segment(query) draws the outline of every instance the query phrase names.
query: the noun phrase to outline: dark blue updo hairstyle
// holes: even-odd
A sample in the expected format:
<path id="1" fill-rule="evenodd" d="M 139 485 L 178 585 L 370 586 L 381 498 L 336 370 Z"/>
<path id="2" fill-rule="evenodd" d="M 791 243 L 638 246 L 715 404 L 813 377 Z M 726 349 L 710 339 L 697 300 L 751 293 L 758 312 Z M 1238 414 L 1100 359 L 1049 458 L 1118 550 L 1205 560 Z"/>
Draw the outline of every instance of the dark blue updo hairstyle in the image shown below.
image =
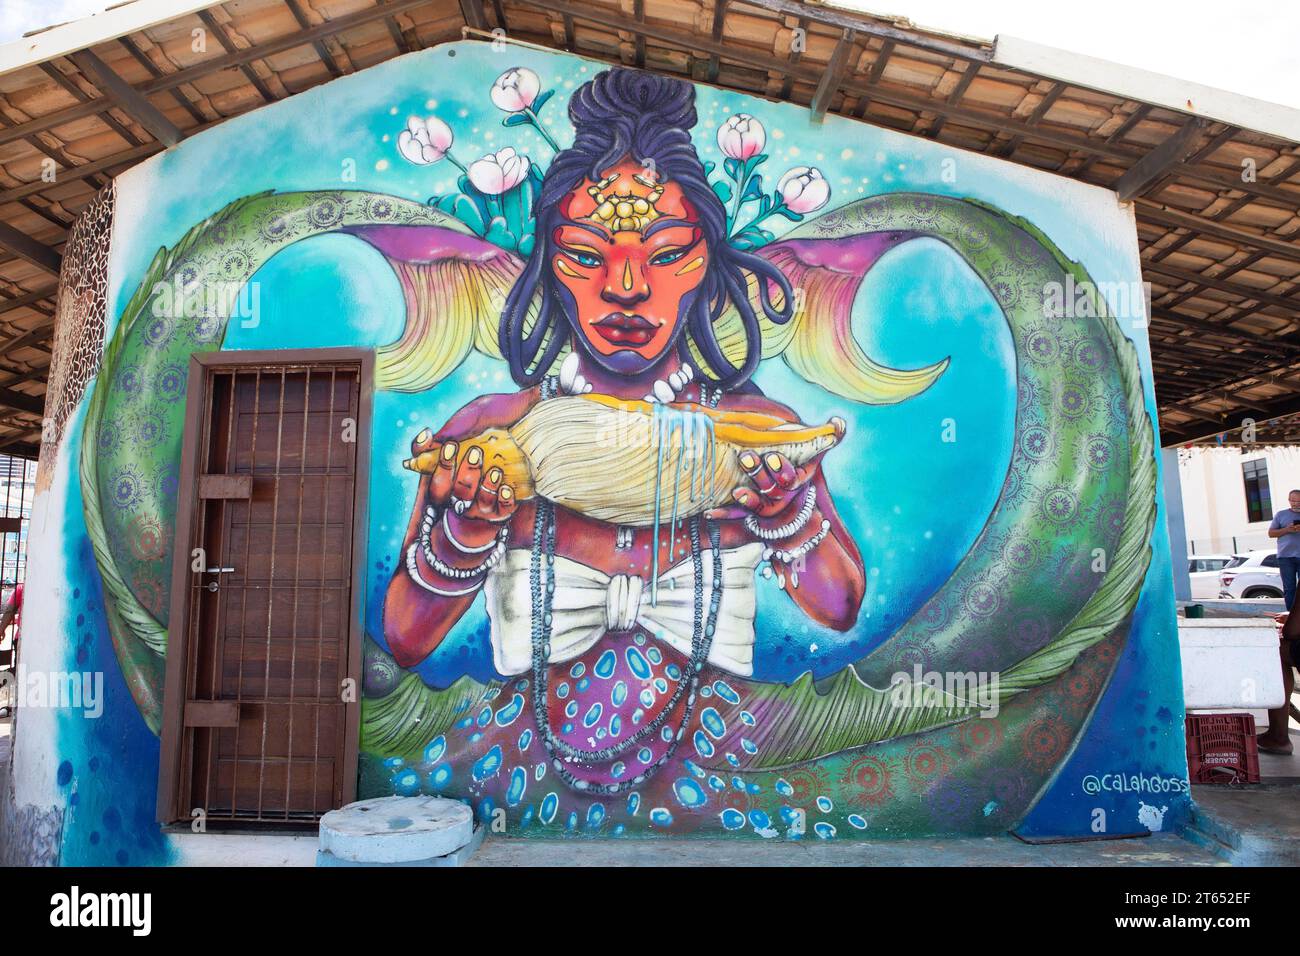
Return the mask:
<path id="1" fill-rule="evenodd" d="M 693 360 L 688 347 L 688 337 L 708 366 L 697 371 L 705 380 L 729 390 L 743 384 L 753 375 L 761 355 L 761 329 L 748 295 L 746 272 L 757 278 L 761 306 L 768 319 L 783 324 L 792 316 L 793 299 L 789 282 L 779 268 L 756 255 L 734 248 L 727 239 L 725 207 L 712 189 L 688 133 L 697 123 L 692 84 L 648 72 L 616 68 L 601 73 L 578 89 L 569 102 L 569 116 L 575 132 L 574 144 L 557 155 L 546 173 L 532 212 L 536 221 L 534 250 L 507 298 L 498 328 L 499 345 L 516 383 L 523 387 L 535 385 L 546 375 L 574 329 L 551 266 L 560 202 L 585 179 L 599 181 L 602 172 L 627 157 L 653 167 L 661 178 L 677 184 L 696 211 L 711 260 L 703 280 L 686 304 L 685 334 L 679 337 L 677 349 L 684 360 Z M 741 317 L 746 341 L 745 359 L 738 367 L 724 358 L 712 326 L 730 303 Z M 782 290 L 782 306 L 774 306 L 769 283 Z M 527 327 L 529 309 L 537 298 L 536 323 Z"/>

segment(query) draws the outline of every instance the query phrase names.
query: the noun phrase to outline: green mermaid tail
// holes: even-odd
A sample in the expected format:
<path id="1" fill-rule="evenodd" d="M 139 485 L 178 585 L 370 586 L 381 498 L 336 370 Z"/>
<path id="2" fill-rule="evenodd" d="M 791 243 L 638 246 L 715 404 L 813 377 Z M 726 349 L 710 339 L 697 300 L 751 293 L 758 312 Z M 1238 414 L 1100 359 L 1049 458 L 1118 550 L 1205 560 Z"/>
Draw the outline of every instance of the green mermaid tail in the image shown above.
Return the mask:
<path id="1" fill-rule="evenodd" d="M 999 703 L 1062 676 L 1081 653 L 1121 629 L 1135 605 L 1151 558 L 1150 539 L 1156 512 L 1154 436 L 1144 397 L 1138 356 L 1084 270 L 1031 225 L 974 202 L 901 194 L 859 201 L 793 231 L 786 239 L 830 242 L 883 232 L 940 240 L 963 258 L 996 296 L 1011 329 L 1017 357 L 1017 413 L 1014 448 L 999 499 L 980 534 L 949 580 L 883 645 L 848 669 L 821 682 L 814 693 L 807 678 L 772 693 L 800 715 L 797 722 L 768 721 L 758 743 L 766 761 L 796 762 L 966 719 L 978 708 L 950 701 L 930 712 L 889 708 L 876 688 L 890 687 L 899 673 L 980 671 L 999 674 Z M 1073 316 L 1051 313 L 1045 290 L 1065 288 L 1068 276 L 1091 296 L 1089 309 L 1075 308 Z M 808 735 L 809 724 L 823 731 Z"/>
<path id="2" fill-rule="evenodd" d="M 1070 276 L 1085 290 L 1090 278 L 1031 225 L 979 203 L 933 196 L 896 194 L 855 202 L 802 225 L 762 254 L 798 260 L 799 284 L 816 304 L 820 288 L 834 282 L 842 299 L 853 242 L 887 233 L 893 242 L 925 237 L 941 240 L 965 260 L 995 296 L 1011 329 L 1016 353 L 1017 408 L 1014 447 L 1001 494 L 980 535 L 951 578 L 877 651 L 826 680 L 750 686 L 748 707 L 759 717 L 754 757 L 724 738 L 718 752 L 733 751 L 747 773 L 773 775 L 773 784 L 795 773 L 860 775 L 865 765 L 895 779 L 885 789 L 898 797 L 909 780 L 924 793 L 939 780 L 979 782 L 1004 773 L 1021 780 L 1015 799 L 980 802 L 973 825 L 1004 827 L 1032 801 L 1073 742 L 1106 683 L 1148 567 L 1155 510 L 1154 440 L 1135 351 L 1100 298 L 1092 298 L 1093 316 L 1077 317 L 1044 311 L 1045 291 Z M 234 295 L 185 322 L 156 314 L 157 284 L 224 282 L 235 292 L 274 253 L 300 238 L 385 224 L 428 225 L 466 238 L 468 229 L 440 212 L 393 198 L 362 193 L 263 194 L 234 203 L 159 254 L 112 336 L 87 416 L 81 468 L 87 523 L 103 578 L 115 646 L 145 720 L 157 729 L 170 561 L 161 531 L 173 525 L 186 361 L 191 352 L 219 348 Z M 439 692 L 407 674 L 391 691 L 364 700 L 362 742 L 369 753 L 410 757 L 451 725 L 461 699 L 488 700 L 497 688 L 464 679 Z M 1001 715 L 996 721 L 972 721 L 982 704 L 958 692 L 915 706 L 897 704 L 893 675 L 923 670 L 997 672 Z M 784 358 L 805 378 L 821 374 L 812 330 L 790 329 L 783 335 L 799 343 Z M 966 757 L 937 778 L 906 772 L 918 747 Z M 917 804 L 897 799 L 881 803 L 882 825 L 916 823 Z M 855 397 L 852 378 L 822 377 L 827 387 Z M 997 734 L 999 747 L 974 746 L 972 730 Z M 847 286 L 850 301 L 869 264 Z M 1037 765 L 1026 753 L 1050 756 Z"/>

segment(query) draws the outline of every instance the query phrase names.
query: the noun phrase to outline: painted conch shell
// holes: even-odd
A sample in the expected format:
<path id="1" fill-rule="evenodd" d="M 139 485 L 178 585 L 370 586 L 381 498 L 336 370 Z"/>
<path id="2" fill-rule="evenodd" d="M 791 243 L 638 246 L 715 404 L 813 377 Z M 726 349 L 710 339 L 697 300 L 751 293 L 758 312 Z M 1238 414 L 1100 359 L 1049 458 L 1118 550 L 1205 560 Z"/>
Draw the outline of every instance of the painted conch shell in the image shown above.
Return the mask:
<path id="1" fill-rule="evenodd" d="M 491 429 L 459 443 L 458 462 L 475 446 L 483 450 L 484 469 L 499 467 L 521 501 L 539 495 L 592 518 L 622 525 L 645 526 L 689 517 L 732 502 L 731 490 L 749 482 L 737 459 L 743 450 L 780 452 L 798 467 L 839 443 L 846 428 L 841 418 L 815 427 L 761 413 L 718 410 L 691 403 L 666 405 L 593 394 L 558 397 L 537 403 L 518 423 L 507 429 Z M 438 463 L 441 444 L 404 463 L 409 470 L 430 474 Z"/>

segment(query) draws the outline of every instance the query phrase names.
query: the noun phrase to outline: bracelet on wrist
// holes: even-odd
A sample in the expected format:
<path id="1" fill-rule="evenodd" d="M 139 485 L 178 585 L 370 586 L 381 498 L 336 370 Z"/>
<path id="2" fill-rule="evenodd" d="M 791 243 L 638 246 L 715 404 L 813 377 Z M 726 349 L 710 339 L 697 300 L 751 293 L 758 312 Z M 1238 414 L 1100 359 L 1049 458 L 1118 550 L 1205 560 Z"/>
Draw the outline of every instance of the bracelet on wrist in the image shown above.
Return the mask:
<path id="1" fill-rule="evenodd" d="M 764 541 L 780 541 L 791 537 L 807 525 L 812 516 L 816 503 L 816 487 L 810 483 L 807 487 L 803 503 L 796 515 L 787 523 L 771 528 L 762 526 L 755 515 L 746 515 L 744 522 L 746 529 L 757 538 Z"/>
<path id="2" fill-rule="evenodd" d="M 803 566 L 804 558 L 821 544 L 830 533 L 830 521 L 823 518 L 818 529 L 814 534 L 798 545 L 790 548 L 774 548 L 769 546 L 765 548 L 762 557 L 770 563 L 763 573 L 765 577 L 771 577 L 774 563 L 778 562 L 785 565 L 785 572 L 779 569 L 775 570 L 778 585 L 784 589 L 787 575 L 792 588 L 797 589 L 799 581 L 799 570 Z"/>
<path id="3" fill-rule="evenodd" d="M 425 562 L 440 575 L 451 580 L 467 580 L 485 573 L 499 562 L 505 551 L 508 528 L 503 527 L 490 545 L 490 552 L 480 564 L 470 567 L 461 567 L 448 564 L 437 555 L 432 546 L 432 531 L 438 519 L 438 512 L 430 507 L 426 511 L 422 524 L 419 542 Z"/>
<path id="4" fill-rule="evenodd" d="M 473 546 L 462 543 L 456 536 L 452 530 L 449 517 L 450 511 L 443 511 L 441 523 L 444 535 L 448 543 L 460 553 L 470 555 L 483 553 L 492 550 L 496 545 L 497 541 L 495 537 L 484 544 L 479 546 Z"/>
<path id="5" fill-rule="evenodd" d="M 419 570 L 417 559 L 418 543 L 413 542 L 408 548 L 406 554 L 406 567 L 408 575 L 418 586 L 431 593 L 443 597 L 455 597 L 471 595 L 477 592 L 479 588 L 479 581 L 463 589 L 445 589 L 437 586 L 426 580 Z"/>

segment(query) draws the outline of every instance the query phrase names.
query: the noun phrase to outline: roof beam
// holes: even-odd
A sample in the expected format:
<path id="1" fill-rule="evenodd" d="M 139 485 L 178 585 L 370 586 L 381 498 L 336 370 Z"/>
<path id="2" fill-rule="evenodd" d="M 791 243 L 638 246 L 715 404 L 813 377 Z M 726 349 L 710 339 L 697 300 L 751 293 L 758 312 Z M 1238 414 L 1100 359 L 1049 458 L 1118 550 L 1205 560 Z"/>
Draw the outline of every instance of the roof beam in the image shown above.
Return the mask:
<path id="1" fill-rule="evenodd" d="M 1246 254 L 1230 265 L 1225 267 L 1213 277 L 1216 282 L 1221 281 L 1231 287 L 1230 279 L 1238 272 L 1249 268 L 1269 256 L 1261 250 L 1255 250 Z M 1177 283 L 1160 280 L 1170 287 L 1171 300 L 1161 303 L 1170 308 L 1174 308 L 1192 299 L 1201 297 L 1203 292 L 1208 286 L 1199 282 L 1190 282 L 1191 288 L 1179 291 L 1174 289 Z M 1264 304 L 1278 304 L 1267 301 L 1273 298 L 1279 299 L 1282 307 L 1289 310 L 1294 306 L 1283 297 L 1263 293 L 1263 298 L 1257 300 Z M 1227 307 L 1238 308 L 1245 308 L 1241 303 L 1232 303 Z M 1157 270 L 1167 257 L 1155 263 Z M 1300 300 L 1293 300 L 1296 307 L 1300 307 Z M 1239 286 L 1240 289 L 1249 289 L 1249 286 Z"/>
<path id="2" fill-rule="evenodd" d="M 35 379 L 46 385 L 48 381 L 48 374 L 51 366 L 47 363 L 40 366 L 33 366 L 21 372 L 16 371 L 0 379 L 0 386 L 6 386 L 11 387 L 19 383 Z"/>
<path id="3" fill-rule="evenodd" d="M 1298 361 L 1293 354 L 1281 360 L 1257 367 L 1247 373 L 1233 373 L 1224 375 L 1220 378 L 1206 383 L 1189 383 L 1196 386 L 1180 397 L 1194 401 L 1216 400 L 1241 391 L 1244 383 L 1266 384 L 1281 376 L 1287 376 L 1295 374 Z M 1165 380 L 1164 387 L 1179 383 L 1179 379 Z M 1240 404 L 1246 404 L 1246 399 L 1234 398 Z"/>
<path id="4" fill-rule="evenodd" d="M 24 307 L 31 307 L 44 300 L 54 300 L 57 294 L 58 286 L 54 285 L 44 289 L 27 292 L 13 298 L 0 299 L 0 314 L 5 312 Z"/>
<path id="5" fill-rule="evenodd" d="M 212 33 L 230 56 L 241 51 L 238 45 L 232 40 L 226 27 L 214 17 L 210 10 L 202 10 L 197 13 L 205 28 Z M 251 64 L 252 61 L 240 63 L 238 67 L 253 87 L 266 102 L 274 102 L 280 98 L 266 84 Z"/>
<path id="6" fill-rule="evenodd" d="M 0 222 L 0 244 L 7 247 L 19 256 L 36 265 L 58 275 L 62 265 L 62 256 L 54 249 L 34 239 L 7 223 Z"/>
<path id="7" fill-rule="evenodd" d="M 1151 310 L 1152 319 L 1161 319 L 1183 327 L 1232 337 L 1238 340 L 1294 352 L 1300 351 L 1300 342 L 1289 342 L 1284 339 L 1270 337 L 1246 330 L 1233 328 L 1227 324 L 1174 312 L 1154 305 Z M 1232 321 L 1240 321 L 1240 316 Z"/>
<path id="8" fill-rule="evenodd" d="M 473 29 L 483 31 L 488 31 L 488 21 L 481 0 L 459 0 L 459 5 L 466 24 Z"/>
<path id="9" fill-rule="evenodd" d="M 714 41 L 720 41 L 723 37 L 728 0 L 715 0 L 711 35 Z M 714 84 L 718 78 L 720 67 L 720 58 L 715 54 L 709 58 L 706 81 Z M 637 18 L 639 22 L 644 22 L 644 0 L 640 0 L 637 7 Z M 641 38 L 641 55 L 644 56 L 644 40 Z"/>
<path id="10" fill-rule="evenodd" d="M 52 79 L 78 101 L 85 102 L 94 98 L 87 94 L 70 78 L 49 62 L 40 64 L 42 71 Z M 109 113 L 101 114 L 102 121 L 112 129 L 127 143 L 132 146 L 139 146 L 143 140 L 119 122 Z M 66 166 L 70 164 L 61 160 L 60 164 Z"/>
<path id="11" fill-rule="evenodd" d="M 40 455 L 40 445 L 34 442 L 25 440 L 29 435 L 37 435 L 36 431 L 26 433 L 15 432 L 0 440 L 0 449 L 4 449 L 5 453 L 15 457 L 19 457 L 34 461 L 38 460 Z"/>
<path id="12" fill-rule="evenodd" d="M 1251 300 L 1281 308 L 1300 312 L 1300 298 L 1292 298 L 1221 279 L 1217 276 L 1208 276 L 1193 271 L 1180 269 L 1169 265 L 1163 262 L 1142 262 L 1143 272 L 1166 276 L 1181 283 L 1190 283 L 1205 288 L 1212 288 L 1247 300 Z"/>
<path id="13" fill-rule="evenodd" d="M 70 58 L 77 67 L 102 93 L 136 121 L 156 139 L 168 147 L 175 146 L 185 135 L 156 107 L 142 94 L 115 73 L 91 50 L 86 49 L 70 54 Z"/>
<path id="14" fill-rule="evenodd" d="M 409 42 L 403 34 L 399 25 L 394 17 L 385 17 L 385 23 L 391 38 L 401 54 L 405 54 L 411 52 L 415 48 L 413 44 Z"/>
<path id="15" fill-rule="evenodd" d="M 1152 341 L 1150 346 L 1153 359 L 1158 361 L 1163 352 L 1163 343 L 1169 339 L 1184 340 L 1191 337 L 1184 333 L 1192 332 L 1201 333 L 1195 338 L 1209 347 L 1222 350 L 1225 354 L 1257 354 L 1257 347 L 1230 331 L 1225 333 L 1214 330 L 1188 326 L 1160 317 L 1153 317 L 1151 324 Z M 1300 362 L 1300 358 L 1296 358 L 1294 352 L 1287 352 L 1290 361 Z M 1237 352 L 1232 350 L 1256 348 L 1256 352 Z M 1201 362 L 1195 367 L 1206 368 L 1205 363 Z M 1258 364 L 1252 364 L 1250 368 L 1256 368 Z M 1157 337 L 1165 337 L 1157 341 Z M 1189 365 L 1182 368 L 1192 368 Z"/>
<path id="16" fill-rule="evenodd" d="M 306 30 L 297 31 L 275 39 L 198 63 L 185 69 L 162 75 L 136 89 L 145 96 L 170 90 L 199 79 L 292 49 L 311 44 L 314 40 L 335 35 L 357 27 L 425 5 L 430 0 L 391 0 L 385 3 L 324 22 Z M 69 122 L 103 112 L 113 106 L 105 97 L 59 110 L 0 131 L 0 146 L 34 133 L 44 132 Z"/>
<path id="17" fill-rule="evenodd" d="M 955 85 L 951 93 L 945 98 L 948 105 L 956 105 L 963 97 L 982 66 L 979 61 L 971 61 L 967 66 L 961 77 Z M 936 117 L 927 134 L 932 138 L 937 137 L 947 119 L 946 115 L 941 112 Z"/>
<path id="18" fill-rule="evenodd" d="M 312 45 L 320 59 L 332 77 L 337 78 L 345 74 L 331 52 L 326 46 L 323 40 L 318 39 L 312 41 Z M 301 28 L 306 29 L 312 25 L 299 0 L 285 0 L 286 5 Z M 399 39 L 397 44 L 400 48 L 402 44 Z"/>
<path id="19" fill-rule="evenodd" d="M 1209 424 L 1217 426 L 1215 432 L 1221 431 L 1225 423 L 1223 419 L 1214 417 L 1212 413 L 1199 410 L 1178 402 L 1165 402 L 1161 410 L 1172 410 Z"/>
<path id="20" fill-rule="evenodd" d="M 1155 362 L 1172 353 L 1197 360 L 1197 368 L 1221 367 L 1229 370 L 1254 369 L 1257 361 L 1250 355 L 1230 351 L 1196 337 L 1175 334 L 1153 327 L 1150 342 L 1150 351 Z"/>
<path id="21" fill-rule="evenodd" d="M 1228 417 L 1234 410 L 1229 410 L 1225 415 L 1223 424 L 1212 430 L 1194 427 L 1189 423 L 1167 430 L 1162 428 L 1161 441 L 1165 447 L 1184 444 L 1207 439 L 1224 432 L 1236 432 L 1245 426 L 1240 417 L 1236 419 L 1238 424 L 1231 426 L 1227 424 Z M 1257 426 L 1268 420 L 1300 412 L 1300 396 L 1292 395 L 1261 407 L 1256 415 L 1246 416 L 1252 418 Z"/>
<path id="22" fill-rule="evenodd" d="M 644 34 L 639 28 L 635 34 L 635 65 L 639 68 L 645 68 L 646 47 Z M 633 5 L 634 17 L 638 24 L 644 24 L 645 18 L 645 0 L 634 0 Z M 573 19 L 572 15 L 565 15 L 565 23 L 572 23 Z"/>
<path id="23" fill-rule="evenodd" d="M 1066 84 L 1057 81 L 1043 97 L 1025 121 L 1026 126 L 1035 127 L 1051 108 L 1066 89 Z M 1014 135 L 1001 146 L 998 155 L 1003 158 L 1010 157 L 1019 147 L 1026 135 L 1022 132 Z"/>
<path id="24" fill-rule="evenodd" d="M 7 341 L 0 342 L 0 356 L 6 356 L 13 352 L 37 343 L 46 341 L 53 336 L 53 324 L 46 324 L 22 333 Z"/>
<path id="25" fill-rule="evenodd" d="M 828 108 L 844 77 L 847 66 L 848 57 L 853 47 L 855 36 L 854 32 L 846 28 L 842 32 L 826 68 L 818 84 L 810 105 L 812 122 L 818 124 L 823 122 Z"/>
<path id="26" fill-rule="evenodd" d="M 164 71 L 157 66 L 141 49 L 131 36 L 123 36 L 117 40 L 152 77 L 156 78 L 164 75 Z M 173 100 L 190 114 L 196 124 L 202 125 L 208 122 L 207 117 L 178 89 L 171 89 L 170 94 Z"/>
<path id="27" fill-rule="evenodd" d="M 1131 167 L 1117 180 L 1113 187 L 1122 202 L 1129 202 L 1141 195 L 1170 168 L 1184 161 L 1195 152 L 1202 133 L 1208 125 L 1207 121 L 1199 117 L 1190 120 Z"/>
<path id="28" fill-rule="evenodd" d="M 1140 103 L 1115 130 L 1105 137 L 1105 142 L 1109 145 L 1115 145 L 1121 142 L 1130 130 L 1147 117 L 1152 108 L 1150 104 Z M 1097 153 L 1087 157 L 1080 165 L 1072 176 L 1081 179 L 1100 157 Z"/>
<path id="29" fill-rule="evenodd" d="M 0 387 L 0 406 L 6 407 L 40 416 L 44 415 L 45 407 L 45 396 L 33 396 L 8 388 Z"/>
<path id="30" fill-rule="evenodd" d="M 885 39 L 882 44 L 865 77 L 866 87 L 872 87 L 878 84 L 888 64 L 889 59 L 895 48 L 894 40 Z M 866 116 L 871 100 L 868 94 L 859 93 L 857 103 L 853 112 L 857 117 L 862 118 Z"/>
<path id="31" fill-rule="evenodd" d="M 985 46 L 969 46 L 866 20 L 864 13 L 840 12 L 828 7 L 789 0 L 744 0 L 745 4 L 790 17 L 806 17 L 814 22 L 892 40 L 903 44 L 965 60 L 993 62 L 993 50 Z"/>
<path id="32" fill-rule="evenodd" d="M 1163 225 L 1190 230 L 1195 233 L 1201 233 L 1223 239 L 1229 242 L 1263 250 L 1291 261 L 1300 262 L 1300 246 L 1268 236 L 1263 236 L 1228 226 L 1203 217 L 1169 209 L 1142 198 L 1137 198 L 1138 216 Z"/>

